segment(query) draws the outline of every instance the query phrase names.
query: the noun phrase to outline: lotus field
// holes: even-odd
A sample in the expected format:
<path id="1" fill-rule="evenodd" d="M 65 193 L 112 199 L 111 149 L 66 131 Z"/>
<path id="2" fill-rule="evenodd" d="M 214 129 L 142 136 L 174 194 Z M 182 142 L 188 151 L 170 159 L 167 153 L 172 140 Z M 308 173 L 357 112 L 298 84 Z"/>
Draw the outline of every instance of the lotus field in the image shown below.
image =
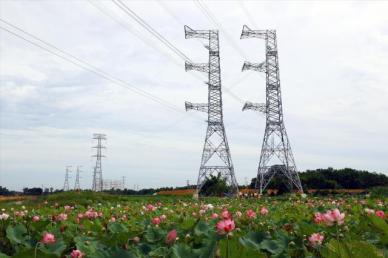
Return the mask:
<path id="1" fill-rule="evenodd" d="M 80 192 L 56 194 L 34 200 L 0 203 L 0 257 L 69 257 L 73 258 L 90 257 L 175 257 L 179 258 L 236 257 L 350 257 L 359 258 L 388 257 L 388 228 L 386 212 L 386 199 L 379 199 L 366 196 L 328 197 L 318 197 L 290 195 L 281 197 L 268 197 L 244 199 L 210 198 L 195 200 L 190 198 L 158 197 L 125 197 Z"/>

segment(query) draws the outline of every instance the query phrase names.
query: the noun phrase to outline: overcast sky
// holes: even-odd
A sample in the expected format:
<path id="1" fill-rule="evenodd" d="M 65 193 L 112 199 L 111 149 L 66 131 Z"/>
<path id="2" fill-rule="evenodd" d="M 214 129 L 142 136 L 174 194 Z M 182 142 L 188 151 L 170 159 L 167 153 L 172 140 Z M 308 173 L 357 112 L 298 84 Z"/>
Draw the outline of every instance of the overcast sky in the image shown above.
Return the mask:
<path id="1" fill-rule="evenodd" d="M 110 1 L 2 1 L 0 3 L 0 15 L 2 19 L 98 68 L 113 77 L 128 83 L 126 87 L 105 79 L 49 53 L 0 28 L 0 185 L 16 190 L 26 187 L 38 186 L 62 188 L 66 165 L 83 165 L 81 188 L 90 188 L 92 183 L 93 151 L 92 133 L 104 133 L 108 136 L 106 157 L 103 161 L 103 178 L 118 179 L 125 175 L 128 189 L 138 184 L 140 188 L 185 185 L 187 180 L 196 181 L 206 129 L 205 113 L 184 112 L 184 101 L 207 102 L 207 86 L 203 83 L 205 76 L 197 72 L 184 72 L 184 61 Z M 143 19 L 194 62 L 206 62 L 208 53 L 200 40 L 184 39 L 184 23 L 195 29 L 219 29 L 225 126 L 238 182 L 242 184 L 256 175 L 265 123 L 265 117 L 257 113 L 240 111 L 244 101 L 265 102 L 265 80 L 263 74 L 255 72 L 241 72 L 242 61 L 260 62 L 264 60 L 264 41 L 259 39 L 239 40 L 242 27 L 245 23 L 253 29 L 277 29 L 282 94 L 285 124 L 299 171 L 330 167 L 339 168 L 348 167 L 388 173 L 388 2 L 306 2 L 244 2 L 222 1 L 202 2 L 210 11 L 219 25 L 210 20 L 194 1 L 126 1 L 126 5 Z M 132 85 L 170 103 L 162 105 L 131 90 Z M 1 27 L 22 35 L 19 31 L 0 21 Z M 75 172 L 69 182 L 74 185 Z M 37 41 L 24 34 L 25 39 Z"/>

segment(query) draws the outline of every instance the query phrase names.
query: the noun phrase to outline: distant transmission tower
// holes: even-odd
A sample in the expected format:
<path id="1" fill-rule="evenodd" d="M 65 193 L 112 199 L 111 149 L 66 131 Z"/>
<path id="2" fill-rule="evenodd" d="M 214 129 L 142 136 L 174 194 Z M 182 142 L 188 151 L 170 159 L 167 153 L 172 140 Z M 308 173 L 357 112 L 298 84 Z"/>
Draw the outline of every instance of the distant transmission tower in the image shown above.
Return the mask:
<path id="1" fill-rule="evenodd" d="M 81 166 L 77 166 L 76 178 L 75 183 L 74 190 L 80 190 L 80 174 L 82 171 L 81 172 L 80 167 L 83 167 Z"/>
<path id="2" fill-rule="evenodd" d="M 253 70 L 266 73 L 266 103 L 262 104 L 246 102 L 242 111 L 249 109 L 262 112 L 266 115 L 266 125 L 259 164 L 256 184 L 256 188 L 259 188 L 261 195 L 275 174 L 279 172 L 283 174 L 288 180 L 288 185 L 291 190 L 294 184 L 300 192 L 304 192 L 300 181 L 289 141 L 284 124 L 283 117 L 280 82 L 276 32 L 275 30 L 251 30 L 245 24 L 241 35 L 241 39 L 248 38 L 259 38 L 265 40 L 266 48 L 266 58 L 265 62 L 259 63 L 253 63 L 245 62 L 243 66 L 242 70 Z"/>
<path id="3" fill-rule="evenodd" d="M 208 74 L 208 103 L 195 104 L 188 102 L 185 103 L 186 111 L 191 109 L 208 113 L 207 130 L 203 151 L 197 184 L 197 193 L 198 195 L 208 176 L 220 174 L 226 181 L 230 187 L 228 194 L 236 195 L 238 192 L 238 185 L 235 176 L 229 148 L 226 135 L 223 121 L 221 84 L 220 69 L 219 40 L 218 30 L 194 30 L 185 25 L 185 38 L 200 38 L 208 40 L 208 45 L 204 46 L 209 50 L 209 63 L 194 64 L 186 61 L 185 66 L 185 70 L 196 70 Z"/>
<path id="4" fill-rule="evenodd" d="M 92 148 L 96 148 L 97 152 L 95 156 L 94 154 L 93 157 L 96 157 L 96 163 L 94 168 L 92 190 L 95 191 L 102 191 L 103 189 L 102 167 L 101 162 L 101 157 L 105 157 L 102 153 L 102 149 L 106 147 L 101 143 L 106 139 L 106 135 L 104 134 L 93 134 L 93 139 L 97 140 L 97 145 Z"/>
<path id="5" fill-rule="evenodd" d="M 71 169 L 70 171 L 71 166 L 66 166 L 65 174 L 65 178 L 63 190 L 65 191 L 69 191 L 70 187 L 69 189 L 69 173 L 71 173 Z"/>

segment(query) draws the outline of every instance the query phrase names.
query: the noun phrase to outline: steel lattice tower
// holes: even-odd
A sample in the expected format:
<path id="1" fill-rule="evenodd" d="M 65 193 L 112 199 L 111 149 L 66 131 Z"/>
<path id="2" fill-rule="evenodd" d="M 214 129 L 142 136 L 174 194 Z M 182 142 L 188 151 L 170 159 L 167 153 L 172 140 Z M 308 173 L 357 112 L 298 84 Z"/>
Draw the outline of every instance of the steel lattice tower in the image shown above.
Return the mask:
<path id="1" fill-rule="evenodd" d="M 82 166 L 77 166 L 76 178 L 75 183 L 74 190 L 80 190 L 80 171 L 81 173 L 80 167 Z"/>
<path id="2" fill-rule="evenodd" d="M 265 40 L 266 58 L 265 62 L 259 63 L 253 63 L 245 62 L 243 66 L 242 70 L 253 70 L 266 73 L 266 104 L 246 102 L 242 111 L 249 109 L 262 112 L 266 115 L 266 125 L 259 164 L 256 184 L 256 188 L 259 188 L 261 194 L 276 173 L 281 172 L 288 180 L 288 185 L 291 189 L 295 185 L 300 192 L 303 192 L 302 186 L 298 174 L 287 133 L 284 125 L 281 94 L 279 70 L 276 30 L 251 30 L 245 24 L 241 35 L 241 39 L 248 38 L 259 38 Z"/>
<path id="3" fill-rule="evenodd" d="M 104 134 L 93 134 L 93 139 L 97 140 L 97 145 L 92 148 L 96 148 L 97 152 L 95 156 L 94 154 L 93 157 L 96 157 L 96 163 L 94 169 L 92 190 L 95 191 L 102 191 L 103 189 L 102 166 L 101 163 L 101 158 L 106 156 L 102 155 L 102 149 L 105 148 L 102 143 L 103 140 L 106 140 L 106 135 Z"/>
<path id="4" fill-rule="evenodd" d="M 229 194 L 236 195 L 238 192 L 238 185 L 235 177 L 234 170 L 226 135 L 223 121 L 222 102 L 221 80 L 220 71 L 219 38 L 217 30 L 194 30 L 185 25 L 185 38 L 201 38 L 208 41 L 208 45 L 204 45 L 209 51 L 209 59 L 208 63 L 191 63 L 186 61 L 185 66 L 185 70 L 195 70 L 208 73 L 208 82 L 205 83 L 208 85 L 208 103 L 201 103 L 195 104 L 188 102 L 185 103 L 186 111 L 191 109 L 208 113 L 207 129 L 197 183 L 197 193 L 198 195 L 206 179 L 207 176 L 220 173 L 230 187 Z"/>
<path id="5" fill-rule="evenodd" d="M 69 173 L 71 173 L 71 169 L 70 171 L 71 166 L 66 166 L 65 174 L 65 178 L 63 190 L 65 191 L 69 191 L 70 187 L 69 189 Z"/>

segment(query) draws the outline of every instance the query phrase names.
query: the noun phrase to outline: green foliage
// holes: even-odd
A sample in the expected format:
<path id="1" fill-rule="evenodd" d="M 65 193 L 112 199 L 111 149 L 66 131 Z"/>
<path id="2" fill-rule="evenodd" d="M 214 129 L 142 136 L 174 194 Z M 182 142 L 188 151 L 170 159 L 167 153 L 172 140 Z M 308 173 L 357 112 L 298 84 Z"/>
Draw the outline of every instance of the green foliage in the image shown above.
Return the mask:
<path id="1" fill-rule="evenodd" d="M 218 173 L 217 176 L 213 175 L 211 175 L 205 179 L 204 185 L 203 185 L 199 194 L 203 196 L 222 196 L 226 193 L 228 192 L 228 186 L 226 182 L 226 179 L 222 177 L 220 173 Z"/>
<path id="2" fill-rule="evenodd" d="M 29 236 L 27 234 L 27 230 L 25 226 L 21 224 L 18 224 L 14 226 L 10 225 L 7 227 L 6 232 L 7 238 L 12 242 L 10 243 L 21 244 L 27 244 Z"/>
<path id="3" fill-rule="evenodd" d="M 374 187 L 370 189 L 370 193 L 372 197 L 377 198 L 387 198 L 388 196 L 388 186 L 381 186 L 379 187 Z"/>
<path id="4" fill-rule="evenodd" d="M 309 170 L 299 173 L 299 176 L 304 189 L 368 189 L 374 187 L 376 188 L 371 191 L 376 195 L 374 196 L 384 197 L 388 196 L 388 177 L 383 174 L 372 173 L 367 171 L 361 171 L 349 168 L 339 169 L 328 168 L 324 169 Z M 287 183 L 288 183 L 287 179 L 281 174 L 277 173 L 273 178 L 268 186 L 271 189 L 278 189 L 280 193 L 287 192 L 289 191 Z M 257 179 L 253 177 L 250 187 L 254 188 Z"/>
<path id="5" fill-rule="evenodd" d="M 241 199 L 209 197 L 199 200 L 173 198 L 112 196 L 105 193 L 85 193 L 70 192 L 60 193 L 24 203 L 7 204 L 2 211 L 11 215 L 7 219 L 0 220 L 0 258 L 11 257 L 35 257 L 35 251 L 38 258 L 69 257 L 72 250 L 78 249 L 88 257 L 105 258 L 115 257 L 132 258 L 169 258 L 173 257 L 198 258 L 225 258 L 290 257 L 294 258 L 305 257 L 313 258 L 318 257 L 382 257 L 388 253 L 388 226 L 386 218 L 381 218 L 374 214 L 367 214 L 365 208 L 387 212 L 385 208 L 387 199 L 381 198 L 377 199 L 366 196 L 309 197 L 305 198 L 293 195 L 283 195 L 279 197 L 263 197 L 259 199 Z M 331 226 L 314 223 L 313 216 L 315 212 L 324 212 L 337 207 L 346 214 L 344 224 Z M 229 210 L 236 227 L 228 236 L 217 233 L 217 224 L 222 218 L 222 212 L 225 208 Z M 307 238 L 314 233 L 321 233 L 324 237 L 322 244 L 312 245 Z M 45 232 L 55 234 L 55 244 L 44 244 L 40 242 Z M 176 230 L 178 239 L 168 241 L 167 233 Z M 245 213 L 250 209 L 256 212 L 256 217 L 249 218 Z M 164 218 L 158 226 L 151 222 L 155 217 Z M 270 212 L 266 215 L 261 215 L 259 210 L 265 206 Z M 67 214 L 67 220 L 58 220 L 59 214 Z M 87 217 L 88 212 L 97 212 L 97 217 Z M 38 215 L 41 221 L 32 221 L 33 215 Z M 153 209 L 146 209 L 148 204 L 154 205 Z M 23 216 L 15 213 L 21 211 L 26 211 Z M 213 213 L 218 214 L 219 218 L 212 218 Z M 241 211 L 242 216 L 237 216 L 236 211 Z M 65 209 L 64 205 L 71 205 L 70 209 Z"/>
<path id="6" fill-rule="evenodd" d="M 326 244 L 322 251 L 322 257 L 327 258 L 366 258 L 364 257 L 372 258 L 376 258 L 383 257 L 373 245 L 361 241 L 343 242 L 333 239 L 327 244 Z"/>

